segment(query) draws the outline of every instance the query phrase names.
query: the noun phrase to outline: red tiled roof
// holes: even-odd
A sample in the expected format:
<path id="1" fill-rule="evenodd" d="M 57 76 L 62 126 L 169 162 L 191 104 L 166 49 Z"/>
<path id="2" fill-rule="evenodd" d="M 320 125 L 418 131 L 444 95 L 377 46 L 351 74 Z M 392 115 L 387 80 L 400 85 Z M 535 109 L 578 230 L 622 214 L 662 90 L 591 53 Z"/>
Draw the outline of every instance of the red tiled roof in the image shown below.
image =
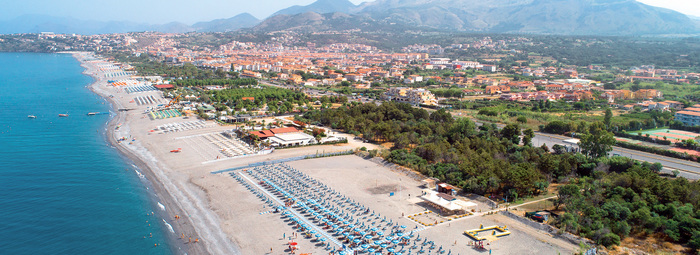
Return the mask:
<path id="1" fill-rule="evenodd" d="M 298 130 L 296 128 L 292 127 L 287 127 L 283 128 L 276 128 L 268 130 L 275 134 L 290 133 L 294 132 L 298 132 Z"/>
<path id="2" fill-rule="evenodd" d="M 269 130 L 263 130 L 261 131 L 253 131 L 249 132 L 249 134 L 258 136 L 260 138 L 265 138 L 274 136 L 276 134 L 274 134 Z"/>
<path id="3" fill-rule="evenodd" d="M 684 111 L 680 111 L 675 114 L 678 114 L 687 115 L 696 116 L 700 116 L 700 112 Z"/>
<path id="4" fill-rule="evenodd" d="M 174 85 L 170 84 L 157 84 L 159 85 L 155 85 L 153 86 L 159 89 L 167 89 L 174 88 Z"/>

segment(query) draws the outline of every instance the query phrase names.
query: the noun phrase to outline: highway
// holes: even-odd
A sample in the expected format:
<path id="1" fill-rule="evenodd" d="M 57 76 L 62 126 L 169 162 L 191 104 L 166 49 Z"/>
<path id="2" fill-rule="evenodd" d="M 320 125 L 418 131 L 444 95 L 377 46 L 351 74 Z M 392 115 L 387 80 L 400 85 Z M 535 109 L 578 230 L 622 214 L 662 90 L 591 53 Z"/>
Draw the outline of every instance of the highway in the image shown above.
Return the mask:
<path id="1" fill-rule="evenodd" d="M 613 146 L 613 150 L 609 155 L 618 155 L 628 157 L 636 160 L 649 162 L 652 163 L 661 163 L 664 167 L 663 173 L 670 173 L 675 169 L 680 170 L 680 175 L 686 178 L 695 180 L 700 179 L 700 163 L 655 154 Z M 565 136 L 535 132 L 535 136 L 533 139 L 533 146 L 540 146 L 545 143 L 550 149 L 555 144 L 564 145 L 563 141 L 571 138 Z"/>
<path id="2" fill-rule="evenodd" d="M 674 170 L 680 171 L 679 176 L 694 180 L 700 179 L 700 163 L 645 152 L 627 149 L 614 146 L 610 155 L 618 155 L 628 157 L 636 160 L 654 163 L 660 163 L 664 166 L 663 173 L 670 173 Z M 566 145 L 562 141 L 572 138 L 565 136 L 536 132 L 532 142 L 534 146 L 540 146 L 545 143 L 551 149 L 554 144 Z M 320 96 L 325 95 L 332 96 L 340 94 L 332 92 L 327 92 L 315 89 L 305 88 L 305 92 L 313 96 Z M 382 100 L 374 100 L 362 97 L 359 100 L 348 97 L 349 101 L 372 102 L 379 104 Z M 266 85 L 290 89 L 295 88 L 291 86 L 275 84 L 265 81 L 260 82 Z M 479 126 L 483 124 L 475 119 L 471 119 Z M 502 128 L 506 125 L 501 124 L 497 124 L 498 128 Z M 425 109 L 432 112 L 434 109 Z M 455 118 L 462 117 L 455 115 Z"/>

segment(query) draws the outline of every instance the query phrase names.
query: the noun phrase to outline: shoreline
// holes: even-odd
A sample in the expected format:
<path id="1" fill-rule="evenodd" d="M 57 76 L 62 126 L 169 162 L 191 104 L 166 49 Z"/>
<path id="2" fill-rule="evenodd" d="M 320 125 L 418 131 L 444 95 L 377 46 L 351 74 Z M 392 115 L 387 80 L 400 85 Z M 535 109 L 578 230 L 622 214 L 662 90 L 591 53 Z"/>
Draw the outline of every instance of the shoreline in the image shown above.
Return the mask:
<path id="1" fill-rule="evenodd" d="M 185 217 L 175 220 L 175 215 L 188 214 L 163 183 L 162 169 L 158 169 L 161 173 L 160 177 L 154 170 L 158 168 L 154 162 L 149 162 L 146 156 L 125 146 L 117 141 L 117 136 L 115 129 L 119 123 L 124 123 L 127 113 L 118 111 L 122 104 L 115 98 L 110 97 L 107 92 L 99 88 L 100 83 L 104 81 L 99 75 L 98 71 L 84 61 L 83 52 L 70 52 L 71 56 L 77 60 L 84 69 L 82 74 L 92 77 L 93 81 L 87 87 L 94 93 L 104 98 L 110 105 L 115 114 L 105 126 L 105 137 L 109 145 L 117 149 L 121 155 L 133 163 L 135 167 L 145 176 L 145 180 L 141 180 L 145 186 L 152 188 L 153 192 L 149 192 L 148 196 L 150 197 L 154 213 L 162 218 L 164 222 L 159 222 L 163 227 L 164 236 L 169 241 L 169 248 L 173 254 L 212 254 L 210 247 L 211 243 L 202 241 L 203 245 L 187 245 L 186 241 L 181 238 L 177 233 L 182 233 L 187 238 L 201 236 L 198 230 L 200 226 L 196 226 L 190 217 Z M 158 208 L 157 204 L 161 204 L 167 209 Z M 164 226 L 167 222 L 168 227 Z M 175 212 L 183 212 L 179 214 Z M 172 228 L 172 233 L 169 228 Z"/>

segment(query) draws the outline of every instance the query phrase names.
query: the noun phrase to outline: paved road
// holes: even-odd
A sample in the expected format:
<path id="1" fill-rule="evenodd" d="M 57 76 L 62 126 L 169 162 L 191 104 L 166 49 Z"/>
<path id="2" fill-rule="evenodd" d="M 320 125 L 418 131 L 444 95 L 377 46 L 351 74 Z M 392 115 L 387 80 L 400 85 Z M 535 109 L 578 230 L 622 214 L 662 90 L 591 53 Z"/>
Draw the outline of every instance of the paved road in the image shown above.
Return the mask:
<path id="1" fill-rule="evenodd" d="M 675 169 L 681 171 L 680 176 L 690 179 L 700 179 L 700 163 L 684 160 L 668 157 L 650 153 L 627 149 L 615 146 L 614 145 L 611 155 L 617 154 L 618 155 L 628 157 L 636 160 L 645 161 L 653 163 L 661 163 L 664 167 L 663 172 L 670 173 Z M 540 146 L 545 143 L 550 148 L 555 144 L 564 145 L 563 140 L 572 139 L 569 137 L 558 135 L 539 133 L 541 132 L 535 132 L 536 135 L 533 139 L 533 146 Z"/>
<path id="2" fill-rule="evenodd" d="M 637 160 L 654 163 L 658 162 L 665 166 L 661 172 L 670 173 L 674 170 L 677 170 L 681 172 L 679 176 L 695 180 L 700 179 L 700 163 L 684 160 L 633 150 L 623 148 L 614 146 L 611 155 L 618 155 L 628 157 Z M 533 139 L 533 146 L 540 146 L 545 143 L 550 148 L 555 144 L 565 145 L 563 141 L 571 138 L 563 136 L 543 133 L 539 132 L 535 132 L 535 136 Z M 333 92 L 322 92 L 321 90 L 309 89 L 307 87 L 306 92 L 313 95 L 337 95 Z M 284 85 L 272 84 L 266 81 L 260 81 L 264 84 L 278 87 L 291 88 L 290 86 Z M 479 126 L 484 124 L 475 119 L 471 119 Z M 365 98 L 365 100 L 360 99 L 360 102 L 366 102 L 372 99 Z M 502 128 L 506 125 L 501 124 L 497 124 L 498 128 Z M 378 104 L 381 103 L 381 100 L 371 100 Z M 425 109 L 429 111 L 435 111 L 432 109 Z M 354 100 L 349 97 L 349 102 Z M 455 114 L 454 118 L 461 117 L 456 115 Z"/>

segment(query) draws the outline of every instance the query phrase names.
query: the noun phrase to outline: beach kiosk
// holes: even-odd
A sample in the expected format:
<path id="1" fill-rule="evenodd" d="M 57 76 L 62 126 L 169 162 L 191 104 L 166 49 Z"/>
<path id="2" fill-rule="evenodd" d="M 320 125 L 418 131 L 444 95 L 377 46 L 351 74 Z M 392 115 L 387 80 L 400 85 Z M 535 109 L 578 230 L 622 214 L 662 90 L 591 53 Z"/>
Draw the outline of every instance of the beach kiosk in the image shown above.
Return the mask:
<path id="1" fill-rule="evenodd" d="M 475 203 L 466 201 L 462 201 L 451 195 L 443 193 L 430 189 L 424 189 L 424 195 L 420 196 L 420 198 L 433 207 L 439 210 L 443 215 L 447 215 L 464 214 L 468 211 L 476 210 L 477 205 Z"/>

